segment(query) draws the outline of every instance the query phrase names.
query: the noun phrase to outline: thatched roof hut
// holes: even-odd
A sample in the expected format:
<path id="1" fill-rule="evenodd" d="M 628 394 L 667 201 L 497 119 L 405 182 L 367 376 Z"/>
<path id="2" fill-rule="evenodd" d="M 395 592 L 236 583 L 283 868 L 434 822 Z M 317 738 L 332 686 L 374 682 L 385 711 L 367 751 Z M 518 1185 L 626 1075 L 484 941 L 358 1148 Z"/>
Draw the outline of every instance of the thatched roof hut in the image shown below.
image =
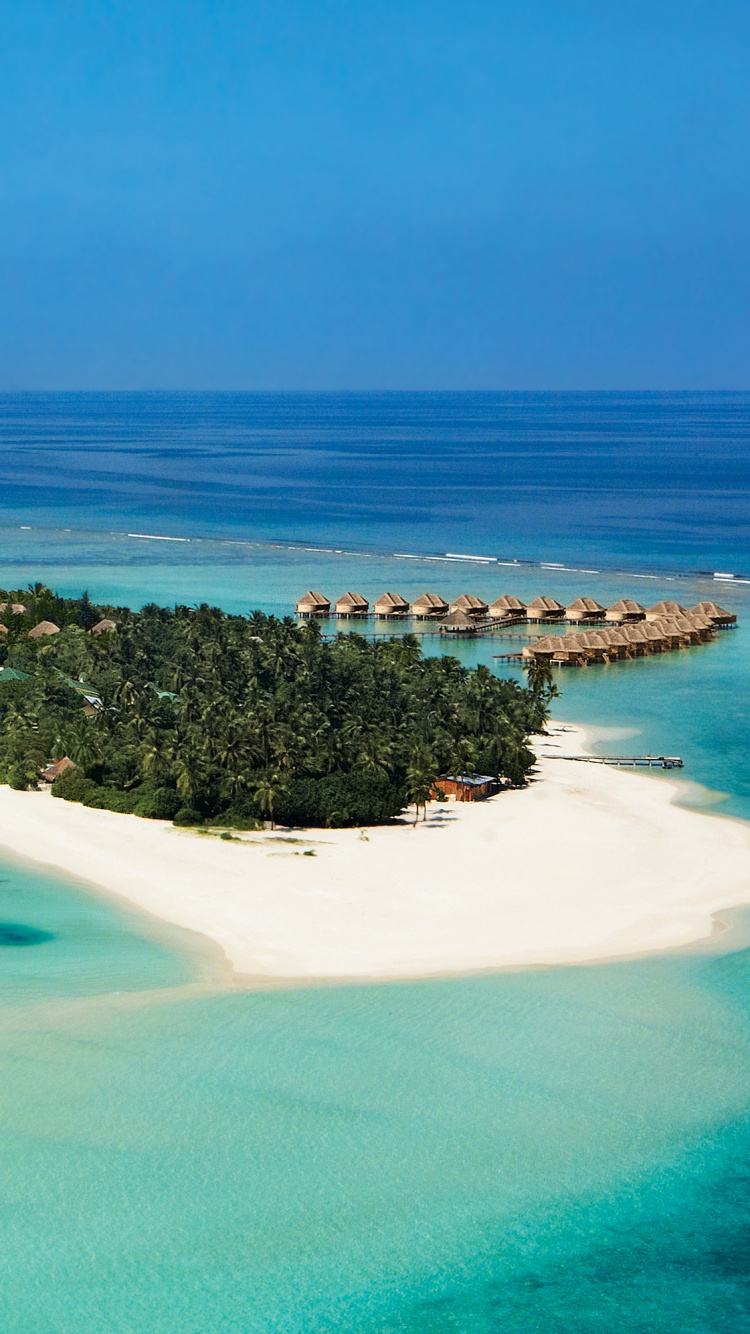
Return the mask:
<path id="1" fill-rule="evenodd" d="M 556 599 L 540 596 L 533 600 L 527 607 L 527 616 L 529 620 L 540 621 L 561 619 L 564 615 L 565 609 Z"/>
<path id="2" fill-rule="evenodd" d="M 488 605 L 475 595 L 466 593 L 459 596 L 450 606 L 449 610 L 452 614 L 462 612 L 474 618 L 482 618 L 486 616 L 488 611 Z"/>
<path id="3" fill-rule="evenodd" d="M 112 620 L 108 618 L 103 618 L 92 627 L 89 633 L 93 635 L 98 636 L 103 634 L 115 632 L 117 628 L 116 623 Z"/>
<path id="4" fill-rule="evenodd" d="M 717 626 L 721 626 L 735 624 L 737 620 L 736 615 L 727 611 L 714 602 L 710 601 L 703 601 L 691 609 L 694 613 L 702 613 Z"/>
<path id="5" fill-rule="evenodd" d="M 565 618 L 570 621 L 590 621 L 603 619 L 605 615 L 605 608 L 595 600 L 591 598 L 579 597 L 565 607 Z"/>
<path id="6" fill-rule="evenodd" d="M 391 592 L 386 592 L 379 597 L 373 605 L 374 616 L 381 618 L 406 617 L 409 613 L 409 603 L 401 595 Z"/>
<path id="7" fill-rule="evenodd" d="M 674 618 L 662 617 L 652 623 L 654 627 L 663 638 L 665 642 L 670 648 L 675 649 L 682 647 L 689 639 Z"/>
<path id="8" fill-rule="evenodd" d="M 472 634 L 476 633 L 476 619 L 464 611 L 460 610 L 455 612 L 440 623 L 440 633 L 461 634 Z"/>
<path id="9" fill-rule="evenodd" d="M 60 775 L 76 768 L 75 763 L 66 756 L 44 766 L 41 772 L 41 780 L 51 784 Z"/>
<path id="10" fill-rule="evenodd" d="M 554 656 L 560 660 L 585 665 L 588 655 L 581 636 L 576 634 L 566 634 L 558 637 L 556 651 Z"/>
<path id="11" fill-rule="evenodd" d="M 522 653 L 522 657 L 539 657 L 550 660 L 556 651 L 559 644 L 559 637 L 555 636 L 540 636 L 531 644 L 523 648 Z"/>
<path id="12" fill-rule="evenodd" d="M 427 592 L 419 596 L 411 605 L 412 616 L 416 619 L 434 619 L 444 617 L 448 612 L 448 603 L 438 594 Z"/>
<path id="13" fill-rule="evenodd" d="M 26 613 L 28 609 L 25 605 L 16 603 L 11 604 L 4 602 L 0 604 L 0 615 L 2 615 L 9 609 L 14 615 L 22 615 Z"/>
<path id="14" fill-rule="evenodd" d="M 60 627 L 50 621 L 41 621 L 28 632 L 28 638 L 33 639 L 56 634 L 60 632 Z"/>
<path id="15" fill-rule="evenodd" d="M 577 636 L 580 641 L 588 656 L 595 660 L 602 660 L 605 656 L 609 657 L 610 646 L 603 633 L 596 631 L 587 631 Z"/>
<path id="16" fill-rule="evenodd" d="M 670 617 L 677 616 L 685 614 L 686 609 L 674 601 L 661 601 L 648 609 L 646 613 L 646 620 L 653 621 L 665 616 Z"/>
<path id="17" fill-rule="evenodd" d="M 488 609 L 489 616 L 493 619 L 520 619 L 526 617 L 526 605 L 513 595 L 502 595 L 491 604 Z"/>
<path id="18" fill-rule="evenodd" d="M 297 615 L 304 618 L 329 616 L 331 607 L 330 601 L 322 593 L 309 590 L 296 602 L 295 609 Z"/>
<path id="19" fill-rule="evenodd" d="M 606 610 L 605 619 L 610 622 L 620 624 L 642 620 L 646 617 L 646 608 L 633 599 L 623 598 L 614 603 Z"/>
<path id="20" fill-rule="evenodd" d="M 344 618 L 368 616 L 369 611 L 369 602 L 358 592 L 345 592 L 337 601 L 334 608 L 337 616 Z"/>

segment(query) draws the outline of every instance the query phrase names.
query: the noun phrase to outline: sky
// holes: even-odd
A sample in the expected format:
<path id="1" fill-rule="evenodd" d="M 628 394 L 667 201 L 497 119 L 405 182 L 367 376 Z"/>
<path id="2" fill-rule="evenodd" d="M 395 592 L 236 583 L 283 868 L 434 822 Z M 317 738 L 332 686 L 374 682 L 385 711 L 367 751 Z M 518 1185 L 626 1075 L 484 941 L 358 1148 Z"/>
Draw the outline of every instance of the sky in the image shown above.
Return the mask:
<path id="1" fill-rule="evenodd" d="M 0 389 L 750 389 L 750 79 L 750 4 L 741 0 L 250 0 L 0 0 Z"/>

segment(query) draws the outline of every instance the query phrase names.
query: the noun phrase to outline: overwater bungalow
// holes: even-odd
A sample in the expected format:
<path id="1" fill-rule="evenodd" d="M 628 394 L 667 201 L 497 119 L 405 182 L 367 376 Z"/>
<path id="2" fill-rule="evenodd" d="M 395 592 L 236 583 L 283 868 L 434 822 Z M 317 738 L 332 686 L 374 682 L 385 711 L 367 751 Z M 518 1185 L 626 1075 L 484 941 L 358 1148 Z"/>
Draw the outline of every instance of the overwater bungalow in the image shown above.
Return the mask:
<path id="1" fill-rule="evenodd" d="M 502 595 L 491 604 L 488 609 L 489 617 L 495 620 L 515 619 L 522 619 L 526 617 L 526 605 L 513 595 Z"/>
<path id="2" fill-rule="evenodd" d="M 556 651 L 559 644 L 559 637 L 555 636 L 540 636 L 530 645 L 525 646 L 522 650 L 522 657 L 527 658 L 540 658 L 551 662 L 553 656 Z"/>
<path id="3" fill-rule="evenodd" d="M 555 598 L 540 596 L 533 600 L 527 607 L 527 618 L 531 621 L 543 622 L 541 621 L 559 620 L 565 616 L 565 609 Z"/>
<path id="4" fill-rule="evenodd" d="M 93 635 L 98 636 L 103 634 L 115 632 L 117 628 L 116 623 L 112 620 L 108 618 L 103 618 L 92 627 L 89 633 Z"/>
<path id="5" fill-rule="evenodd" d="M 334 609 L 337 617 L 344 619 L 352 618 L 357 619 L 365 617 L 369 614 L 369 602 L 358 592 L 346 592 L 336 601 Z"/>
<path id="6" fill-rule="evenodd" d="M 621 633 L 629 648 L 632 656 L 643 656 L 652 652 L 652 643 L 644 631 L 643 624 L 631 624 L 622 626 Z"/>
<path id="7" fill-rule="evenodd" d="M 623 598 L 616 602 L 606 610 L 605 619 L 609 622 L 620 624 L 636 622 L 646 618 L 646 608 L 633 599 Z"/>
<path id="8" fill-rule="evenodd" d="M 610 646 L 603 633 L 596 631 L 587 631 L 578 636 L 580 641 L 590 660 L 595 662 L 608 661 L 610 656 Z"/>
<path id="9" fill-rule="evenodd" d="M 411 614 L 414 619 L 439 619 L 447 615 L 449 610 L 448 603 L 438 594 L 427 592 L 419 596 L 411 605 Z"/>
<path id="10" fill-rule="evenodd" d="M 684 615 L 686 609 L 674 601 L 661 601 L 646 610 L 646 621 L 652 621 L 657 620 L 665 616 L 670 617 Z"/>
<path id="11" fill-rule="evenodd" d="M 56 634 L 60 632 L 60 627 L 50 621 L 41 621 L 28 632 L 28 638 L 33 639 Z"/>
<path id="12" fill-rule="evenodd" d="M 330 601 L 321 592 L 308 591 L 298 600 L 295 606 L 296 615 L 301 618 L 326 617 L 330 615 L 331 606 Z"/>
<path id="13" fill-rule="evenodd" d="M 605 618 L 605 608 L 595 600 L 591 598 L 579 597 L 565 607 L 565 619 L 575 622 L 582 621 L 599 621 Z"/>
<path id="14" fill-rule="evenodd" d="M 690 611 L 686 613 L 686 617 L 695 627 L 703 632 L 703 642 L 706 642 L 716 637 L 717 631 L 717 627 L 714 621 L 702 614 L 694 611 Z"/>
<path id="15" fill-rule="evenodd" d="M 487 616 L 488 610 L 488 605 L 474 594 L 463 593 L 454 602 L 450 604 L 449 610 L 451 614 L 456 613 L 464 613 L 475 619 L 481 619 Z"/>
<path id="16" fill-rule="evenodd" d="M 667 642 L 656 627 L 655 623 L 644 623 L 638 627 L 647 640 L 650 644 L 652 653 L 664 651 L 668 646 Z"/>
<path id="17" fill-rule="evenodd" d="M 386 592 L 377 599 L 373 605 L 373 611 L 375 616 L 380 619 L 406 618 L 409 614 L 409 603 L 401 595 L 391 592 Z"/>
<path id="18" fill-rule="evenodd" d="M 582 641 L 582 636 L 575 634 L 566 634 L 558 637 L 556 649 L 553 659 L 566 665 L 587 666 L 589 655 Z"/>
<path id="19" fill-rule="evenodd" d="M 700 613 L 704 615 L 716 626 L 726 626 L 736 624 L 737 619 L 736 615 L 727 611 L 714 602 L 710 601 L 703 601 L 690 610 L 695 613 Z"/>
<path id="20" fill-rule="evenodd" d="M 440 622 L 440 632 L 453 635 L 474 635 L 477 631 L 477 619 L 464 611 L 459 610 Z"/>
<path id="21" fill-rule="evenodd" d="M 624 637 L 622 628 L 617 628 L 612 627 L 604 627 L 598 632 L 608 645 L 608 650 L 610 659 L 616 659 L 627 656 L 628 650 L 628 642 Z"/>
<path id="22" fill-rule="evenodd" d="M 673 618 L 664 617 L 651 623 L 662 637 L 669 648 L 674 650 L 685 646 L 690 642 L 689 638 Z"/>

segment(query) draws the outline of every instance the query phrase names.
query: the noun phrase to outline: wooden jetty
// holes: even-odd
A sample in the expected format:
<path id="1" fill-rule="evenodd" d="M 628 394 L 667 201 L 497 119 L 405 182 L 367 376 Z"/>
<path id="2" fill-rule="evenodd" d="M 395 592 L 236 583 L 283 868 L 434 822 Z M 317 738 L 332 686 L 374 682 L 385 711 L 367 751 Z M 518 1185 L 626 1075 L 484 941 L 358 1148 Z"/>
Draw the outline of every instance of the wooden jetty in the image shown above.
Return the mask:
<path id="1" fill-rule="evenodd" d="M 635 767 L 660 767 L 664 769 L 684 768 L 684 763 L 681 757 L 664 755 L 644 755 L 630 756 L 610 755 L 606 756 L 584 755 L 545 755 L 542 758 L 546 758 L 600 764 L 620 767 L 624 766 Z"/>

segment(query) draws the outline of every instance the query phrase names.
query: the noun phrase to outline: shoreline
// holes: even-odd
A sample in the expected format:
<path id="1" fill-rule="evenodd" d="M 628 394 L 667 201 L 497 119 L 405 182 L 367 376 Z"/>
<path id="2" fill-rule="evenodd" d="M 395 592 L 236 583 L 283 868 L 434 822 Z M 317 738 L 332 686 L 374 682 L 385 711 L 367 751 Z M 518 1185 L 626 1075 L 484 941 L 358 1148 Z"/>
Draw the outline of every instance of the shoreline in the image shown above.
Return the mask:
<path id="1" fill-rule="evenodd" d="M 680 787 L 604 766 L 554 762 L 555 751 L 585 752 L 586 733 L 572 724 L 550 723 L 548 735 L 532 739 L 539 758 L 530 786 L 476 803 L 430 803 L 428 820 L 360 830 L 282 830 L 246 834 L 229 841 L 133 816 L 95 810 L 52 798 L 48 792 L 17 792 L 0 785 L 0 846 L 16 856 L 53 868 L 121 899 L 132 908 L 204 938 L 214 954 L 218 945 L 237 982 L 268 985 L 394 981 L 633 958 L 710 940 L 717 930 L 716 914 L 750 903 L 750 824 L 678 805 Z"/>

